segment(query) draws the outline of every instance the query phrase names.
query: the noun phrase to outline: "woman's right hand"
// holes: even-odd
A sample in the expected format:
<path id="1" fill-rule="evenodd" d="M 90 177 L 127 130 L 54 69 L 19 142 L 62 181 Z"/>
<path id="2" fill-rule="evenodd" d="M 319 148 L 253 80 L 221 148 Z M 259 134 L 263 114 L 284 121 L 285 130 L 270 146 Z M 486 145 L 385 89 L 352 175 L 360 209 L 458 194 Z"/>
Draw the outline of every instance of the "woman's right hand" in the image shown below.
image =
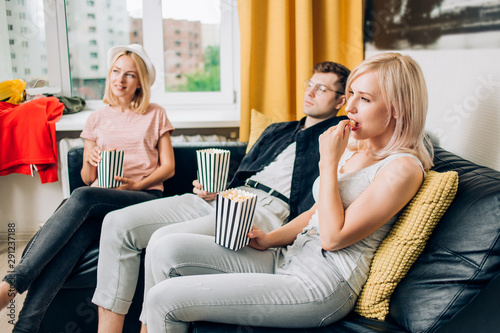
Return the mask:
<path id="1" fill-rule="evenodd" d="M 193 181 L 192 184 L 194 186 L 193 191 L 193 193 L 197 194 L 199 197 L 207 201 L 210 201 L 215 200 L 217 193 L 209 193 L 203 189 L 201 184 L 197 179 Z"/>
<path id="2" fill-rule="evenodd" d="M 101 152 L 100 148 L 97 146 L 96 142 L 91 140 L 85 139 L 84 146 L 83 160 L 81 172 L 81 177 L 85 184 L 90 185 L 97 179 L 97 164 L 100 162 L 101 158 L 100 154 Z"/>
<path id="3" fill-rule="evenodd" d="M 319 136 L 320 164 L 320 166 L 331 166 L 337 168 L 338 163 L 347 146 L 349 138 L 350 131 L 350 127 L 348 126 L 349 120 L 342 120 L 338 125 L 331 127 Z"/>
<path id="4" fill-rule="evenodd" d="M 100 156 L 101 151 L 99 147 L 97 145 L 92 148 L 87 156 L 86 162 L 95 167 L 97 167 L 98 164 L 101 160 L 101 154 Z"/>
<path id="5" fill-rule="evenodd" d="M 273 246 L 270 241 L 268 234 L 254 226 L 252 230 L 248 233 L 248 237 L 251 238 L 249 245 L 251 247 L 261 251 L 265 250 Z"/>

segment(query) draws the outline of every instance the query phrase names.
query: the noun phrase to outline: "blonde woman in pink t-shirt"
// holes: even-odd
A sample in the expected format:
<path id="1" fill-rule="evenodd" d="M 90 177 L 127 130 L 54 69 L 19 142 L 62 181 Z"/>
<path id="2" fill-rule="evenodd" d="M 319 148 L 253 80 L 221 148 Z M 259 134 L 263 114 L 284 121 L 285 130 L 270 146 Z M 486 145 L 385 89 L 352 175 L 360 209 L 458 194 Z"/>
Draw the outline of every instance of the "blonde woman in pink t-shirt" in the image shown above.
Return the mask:
<path id="1" fill-rule="evenodd" d="M 175 166 L 170 134 L 174 129 L 169 121 L 163 108 L 155 104 L 150 104 L 150 88 L 155 79 L 155 68 L 141 45 L 134 44 L 127 46 L 112 47 L 108 52 L 109 71 L 106 81 L 106 88 L 103 101 L 108 106 L 92 112 L 80 136 L 85 139 L 81 177 L 88 186 L 77 188 L 67 201 L 47 221 L 30 243 L 19 265 L 3 279 L 0 285 L 0 309 L 5 308 L 18 292 L 29 291 L 13 332 L 36 332 L 50 302 L 70 273 L 77 261 L 91 243 L 99 239 L 102 221 L 107 213 L 127 206 L 162 197 L 163 182 L 173 176 Z M 97 186 L 97 166 L 101 159 L 101 151 L 114 150 L 124 150 L 124 177 L 114 177 L 122 184 L 115 188 L 101 188 Z"/>

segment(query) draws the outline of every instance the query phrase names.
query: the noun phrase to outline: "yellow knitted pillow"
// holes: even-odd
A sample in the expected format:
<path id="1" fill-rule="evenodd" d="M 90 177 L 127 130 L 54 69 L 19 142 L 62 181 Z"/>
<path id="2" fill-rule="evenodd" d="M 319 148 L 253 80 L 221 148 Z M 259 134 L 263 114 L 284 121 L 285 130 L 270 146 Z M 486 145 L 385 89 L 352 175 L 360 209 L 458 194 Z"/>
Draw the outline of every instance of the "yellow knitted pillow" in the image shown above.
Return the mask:
<path id="1" fill-rule="evenodd" d="M 251 113 L 250 130 L 249 139 L 246 152 L 248 152 L 266 128 L 273 123 L 277 122 L 276 121 L 260 112 L 252 108 Z"/>
<path id="2" fill-rule="evenodd" d="M 379 246 L 372 261 L 369 275 L 355 306 L 355 311 L 362 316 L 384 320 L 389 311 L 389 304 L 390 298 L 397 285 L 407 273 L 412 265 L 422 252 L 433 230 L 450 205 L 454 198 L 458 187 L 458 174 L 453 171 L 442 173 L 429 170 L 420 189 L 415 196 L 405 208 L 389 233 Z"/>

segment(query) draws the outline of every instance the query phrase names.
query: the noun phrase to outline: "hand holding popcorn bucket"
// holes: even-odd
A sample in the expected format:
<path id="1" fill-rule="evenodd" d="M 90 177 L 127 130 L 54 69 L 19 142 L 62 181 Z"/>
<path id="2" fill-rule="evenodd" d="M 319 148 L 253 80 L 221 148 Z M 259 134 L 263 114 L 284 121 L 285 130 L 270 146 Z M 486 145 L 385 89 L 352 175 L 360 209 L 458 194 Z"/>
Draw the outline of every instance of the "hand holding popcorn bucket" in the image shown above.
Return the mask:
<path id="1" fill-rule="evenodd" d="M 247 235 L 251 230 L 253 222 L 253 218 L 257 200 L 256 195 L 239 189 L 233 189 L 225 191 L 229 171 L 230 151 L 221 149 L 205 149 L 197 151 L 198 175 L 198 179 L 204 190 L 210 193 L 218 193 L 216 199 L 216 221 L 215 242 L 220 245 L 235 251 L 249 244 L 250 240 Z"/>
<path id="2" fill-rule="evenodd" d="M 250 243 L 251 239 L 247 236 L 253 225 L 253 220 L 257 199 L 257 195 L 238 189 L 232 189 L 217 194 L 216 203 L 216 217 L 215 242 L 220 245 L 235 251 L 240 249 L 246 246 Z"/>
<path id="3" fill-rule="evenodd" d="M 114 177 L 116 176 L 123 177 L 123 167 L 124 151 L 120 150 L 113 151 L 101 151 L 101 160 L 97 166 L 98 180 L 98 187 L 112 188 L 120 186 L 121 182 L 115 180 Z"/>

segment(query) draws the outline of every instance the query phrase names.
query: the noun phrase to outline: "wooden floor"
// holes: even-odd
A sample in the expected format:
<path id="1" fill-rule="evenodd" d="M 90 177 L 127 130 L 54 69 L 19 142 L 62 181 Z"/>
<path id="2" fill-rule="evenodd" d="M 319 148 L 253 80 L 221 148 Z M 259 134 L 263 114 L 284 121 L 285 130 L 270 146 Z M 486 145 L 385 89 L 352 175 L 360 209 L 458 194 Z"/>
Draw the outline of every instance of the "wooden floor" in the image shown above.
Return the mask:
<path id="1" fill-rule="evenodd" d="M 0 333 L 8 333 L 12 332 L 14 322 L 17 321 L 18 315 L 25 297 L 26 293 L 17 296 L 14 300 L 13 306 L 0 311 Z M 13 254 L 12 253 L 12 248 L 8 249 L 8 243 L 3 240 L 0 243 L 0 280 L 11 270 L 10 265 L 12 262 L 8 260 L 13 258 L 9 258 L 9 253 Z M 28 241 L 15 241 L 15 265 L 19 262 L 22 253 Z"/>

